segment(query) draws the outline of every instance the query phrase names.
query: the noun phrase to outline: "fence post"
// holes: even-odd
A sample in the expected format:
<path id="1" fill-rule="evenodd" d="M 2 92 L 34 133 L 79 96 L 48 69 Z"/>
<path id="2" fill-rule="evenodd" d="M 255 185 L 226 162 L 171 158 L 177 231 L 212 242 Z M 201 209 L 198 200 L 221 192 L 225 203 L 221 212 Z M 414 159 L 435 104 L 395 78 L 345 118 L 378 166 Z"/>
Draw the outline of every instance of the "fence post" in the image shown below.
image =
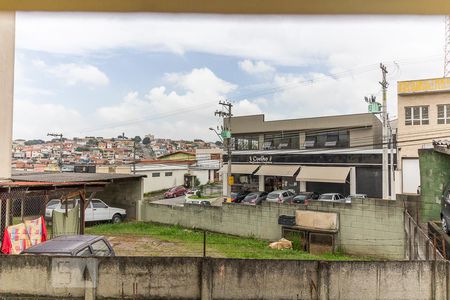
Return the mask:
<path id="1" fill-rule="evenodd" d="M 433 252 L 434 260 L 436 260 L 437 244 L 436 236 L 434 234 L 433 239 L 433 246 L 434 250 Z"/>
<path id="2" fill-rule="evenodd" d="M 203 257 L 206 257 L 206 232 L 204 229 L 203 234 Z"/>
<path id="3" fill-rule="evenodd" d="M 21 220 L 23 223 L 24 219 L 24 198 L 21 198 Z"/>
<path id="4" fill-rule="evenodd" d="M 10 209 L 10 198 L 9 196 L 6 200 L 6 212 L 5 217 L 6 215 L 5 222 L 5 227 L 7 227 L 11 225 L 10 222 L 10 216 L 11 218 Z"/>

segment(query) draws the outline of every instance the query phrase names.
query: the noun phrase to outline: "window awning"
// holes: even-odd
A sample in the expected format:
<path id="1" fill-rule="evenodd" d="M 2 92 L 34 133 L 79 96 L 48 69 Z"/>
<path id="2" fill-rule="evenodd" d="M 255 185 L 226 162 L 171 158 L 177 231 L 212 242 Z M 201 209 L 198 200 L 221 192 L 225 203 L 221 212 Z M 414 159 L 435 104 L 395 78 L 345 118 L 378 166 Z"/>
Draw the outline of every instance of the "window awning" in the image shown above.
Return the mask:
<path id="1" fill-rule="evenodd" d="M 288 165 L 262 165 L 255 175 L 279 176 L 293 177 L 300 167 L 299 165 L 292 165 L 294 166 Z"/>
<path id="2" fill-rule="evenodd" d="M 302 166 L 300 171 L 297 177 L 297 181 L 314 182 L 339 183 L 346 183 L 346 179 L 350 171 L 351 167 L 324 167 L 306 166 Z"/>
<path id="3" fill-rule="evenodd" d="M 232 164 L 231 167 L 231 173 L 238 174 L 253 174 L 259 166 L 260 165 L 242 164 Z M 218 171 L 221 173 L 223 173 L 227 171 L 227 164 L 224 164 L 222 168 Z"/>

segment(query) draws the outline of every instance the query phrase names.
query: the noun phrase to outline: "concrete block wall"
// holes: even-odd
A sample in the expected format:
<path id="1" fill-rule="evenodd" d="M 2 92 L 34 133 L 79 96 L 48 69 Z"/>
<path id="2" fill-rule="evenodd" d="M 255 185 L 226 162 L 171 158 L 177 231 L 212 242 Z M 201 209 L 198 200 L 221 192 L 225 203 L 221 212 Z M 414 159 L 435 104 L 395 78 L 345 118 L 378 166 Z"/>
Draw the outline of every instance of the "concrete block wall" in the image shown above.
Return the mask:
<path id="1" fill-rule="evenodd" d="M 450 299 L 450 264 L 445 261 L 346 261 L 254 260 L 182 257 L 118 257 L 78 258 L 18 255 L 20 256 L 0 256 L 0 298 L 5 299 L 192 299 L 210 300 L 215 299 L 245 300 L 250 299 L 343 299 L 347 300 L 358 299 Z"/>
<path id="2" fill-rule="evenodd" d="M 281 227 L 278 223 L 278 216 L 283 215 L 295 215 L 296 210 L 303 209 L 338 213 L 340 226 L 336 241 L 339 248 L 346 253 L 394 259 L 403 259 L 405 255 L 405 248 L 406 240 L 404 226 L 404 214 L 402 202 L 373 199 L 365 199 L 363 200 L 354 200 L 352 204 L 321 202 L 314 202 L 306 207 L 302 205 L 293 205 L 270 203 L 264 203 L 258 206 L 249 206 L 230 204 L 225 204 L 221 207 L 212 206 L 208 207 L 194 205 L 172 206 L 150 203 L 143 204 L 141 214 L 143 221 L 156 222 L 166 224 L 177 224 L 190 228 L 195 228 L 241 236 L 252 236 L 263 239 L 276 240 L 281 237 Z"/>
<path id="3" fill-rule="evenodd" d="M 104 191 L 96 193 L 95 198 L 99 198 L 109 205 L 115 207 L 126 209 L 128 219 L 138 219 L 137 212 L 140 202 L 143 198 L 143 178 L 134 178 L 130 179 L 120 179 L 114 180 L 113 184 L 106 185 Z"/>

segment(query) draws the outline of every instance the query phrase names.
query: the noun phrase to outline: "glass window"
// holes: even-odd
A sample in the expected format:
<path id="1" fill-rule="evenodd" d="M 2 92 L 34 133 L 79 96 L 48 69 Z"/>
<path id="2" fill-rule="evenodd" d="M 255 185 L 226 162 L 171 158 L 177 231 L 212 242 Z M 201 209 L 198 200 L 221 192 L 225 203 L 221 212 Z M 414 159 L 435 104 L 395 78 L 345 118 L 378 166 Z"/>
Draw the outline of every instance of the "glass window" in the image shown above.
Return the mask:
<path id="1" fill-rule="evenodd" d="M 437 112 L 438 110 L 437 119 L 437 124 L 450 124 L 450 104 L 445 104 L 441 105 L 437 105 Z"/>
<path id="2" fill-rule="evenodd" d="M 259 138 L 256 134 L 255 136 L 235 136 L 232 141 L 232 144 L 234 148 L 234 150 L 258 150 L 259 148 Z"/>
<path id="3" fill-rule="evenodd" d="M 96 256 L 110 256 L 110 250 L 107 245 L 103 240 L 99 240 L 91 245 L 93 251 L 93 255 Z"/>
<path id="4" fill-rule="evenodd" d="M 76 256 L 83 256 L 81 257 L 91 256 L 92 254 L 89 247 L 85 247 L 87 248 L 84 248 L 77 253 Z"/>
<path id="5" fill-rule="evenodd" d="M 60 201 L 59 199 L 52 199 L 54 200 L 50 200 L 47 205 L 47 208 L 56 208 L 58 205 L 59 207 Z"/>
<path id="6" fill-rule="evenodd" d="M 165 172 L 165 176 L 167 177 L 172 176 L 173 173 L 171 172 Z"/>
<path id="7" fill-rule="evenodd" d="M 160 173 L 152 173 L 152 177 L 160 177 Z"/>
<path id="8" fill-rule="evenodd" d="M 264 150 L 285 149 L 299 149 L 299 133 L 300 132 L 297 131 L 293 132 L 282 132 L 267 134 L 265 134 L 264 139 Z"/>
<path id="9" fill-rule="evenodd" d="M 92 203 L 93 208 L 107 208 L 108 206 L 106 204 L 99 200 L 95 200 L 95 199 L 91 201 Z"/>
<path id="10" fill-rule="evenodd" d="M 405 107 L 405 125 L 428 125 L 429 123 L 429 115 L 428 106 L 414 106 L 412 107 Z"/>
<path id="11" fill-rule="evenodd" d="M 306 133 L 305 144 L 304 143 L 305 148 L 326 148 L 330 147 L 345 148 L 349 148 L 349 135 L 348 130 L 333 130 L 335 131 L 319 132 L 314 132 Z"/>

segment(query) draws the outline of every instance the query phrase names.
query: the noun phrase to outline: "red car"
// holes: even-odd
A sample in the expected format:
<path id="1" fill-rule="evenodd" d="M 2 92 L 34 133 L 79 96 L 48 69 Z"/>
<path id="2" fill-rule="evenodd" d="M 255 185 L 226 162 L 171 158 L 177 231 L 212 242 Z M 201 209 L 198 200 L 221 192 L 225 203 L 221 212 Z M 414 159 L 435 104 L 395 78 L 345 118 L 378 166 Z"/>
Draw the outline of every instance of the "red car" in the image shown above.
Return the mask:
<path id="1" fill-rule="evenodd" d="M 167 198 L 173 198 L 181 196 L 186 194 L 187 193 L 187 189 L 185 187 L 181 186 L 177 186 L 170 189 L 166 192 L 164 193 L 164 197 Z"/>

